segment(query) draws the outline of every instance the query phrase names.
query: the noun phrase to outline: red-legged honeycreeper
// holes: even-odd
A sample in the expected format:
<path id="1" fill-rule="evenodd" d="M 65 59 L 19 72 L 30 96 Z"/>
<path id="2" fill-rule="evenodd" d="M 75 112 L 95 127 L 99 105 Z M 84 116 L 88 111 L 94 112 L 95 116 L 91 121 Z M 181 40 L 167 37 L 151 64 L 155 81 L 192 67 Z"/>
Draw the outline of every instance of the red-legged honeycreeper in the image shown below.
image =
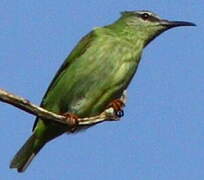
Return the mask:
<path id="1" fill-rule="evenodd" d="M 79 117 L 88 117 L 97 115 L 103 112 L 111 102 L 121 97 L 124 90 L 126 90 L 138 67 L 144 47 L 156 37 L 168 29 L 180 26 L 195 26 L 194 23 L 181 21 L 170 21 L 162 19 L 155 14 L 149 11 L 126 11 L 122 13 L 121 17 L 112 24 L 102 27 L 96 28 L 82 38 L 66 59 L 58 71 L 50 85 L 42 100 L 41 106 L 50 111 L 60 114 L 70 113 Z M 67 126 L 37 118 L 33 128 L 33 133 L 31 136 L 23 146 L 17 153 L 11 162 L 10 168 L 17 168 L 18 172 L 24 172 L 35 156 L 46 143 L 67 131 Z M 76 130 L 76 131 L 80 130 L 80 127 Z"/>

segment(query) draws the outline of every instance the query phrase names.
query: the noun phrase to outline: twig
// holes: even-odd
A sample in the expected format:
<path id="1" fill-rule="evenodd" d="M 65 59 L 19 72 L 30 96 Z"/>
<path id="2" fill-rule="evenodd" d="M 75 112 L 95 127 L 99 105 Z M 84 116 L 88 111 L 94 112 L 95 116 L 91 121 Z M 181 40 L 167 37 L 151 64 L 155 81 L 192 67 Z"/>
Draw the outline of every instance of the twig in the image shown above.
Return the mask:
<path id="1" fill-rule="evenodd" d="M 16 107 L 22 110 L 39 117 L 44 119 L 49 120 L 55 121 L 59 123 L 65 124 L 71 127 L 73 127 L 73 122 L 69 121 L 65 116 L 59 115 L 52 112 L 48 111 L 43 108 L 31 103 L 30 101 L 21 97 L 15 95 L 9 92 L 2 89 L 0 89 L 0 101 L 7 103 Z M 110 109 L 107 109 L 99 115 L 91 117 L 83 118 L 79 118 L 78 121 L 78 125 L 89 125 L 99 123 L 105 121 L 115 120 L 119 120 L 118 116 L 116 116 L 114 111 L 112 108 L 108 108 Z M 126 102 L 126 92 L 125 90 L 121 98 L 121 99 L 125 105 Z"/>

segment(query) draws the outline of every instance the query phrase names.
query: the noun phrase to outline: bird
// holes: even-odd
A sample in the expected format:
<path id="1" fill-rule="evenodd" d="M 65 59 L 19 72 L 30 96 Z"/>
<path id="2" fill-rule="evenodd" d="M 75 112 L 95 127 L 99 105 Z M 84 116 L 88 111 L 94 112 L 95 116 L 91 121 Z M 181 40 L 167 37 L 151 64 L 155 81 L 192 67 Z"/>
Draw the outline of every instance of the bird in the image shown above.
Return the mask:
<path id="1" fill-rule="evenodd" d="M 143 50 L 151 41 L 162 33 L 172 28 L 183 26 L 195 26 L 195 23 L 184 21 L 172 21 L 160 18 L 157 14 L 147 10 L 141 10 L 137 11 L 125 11 L 121 12 L 121 16 L 113 23 L 102 27 L 97 27 L 82 38 L 67 57 L 57 72 L 54 78 L 50 84 L 41 102 L 41 107 L 58 114 L 65 115 L 74 120 L 78 118 L 89 117 L 101 114 L 107 107 L 112 107 L 116 112 L 120 112 L 122 105 L 120 98 L 130 83 L 137 70 L 142 54 Z M 18 172 L 24 172 L 27 168 L 33 159 L 46 143 L 67 132 L 72 133 L 78 132 L 84 128 L 79 126 L 69 131 L 67 126 L 53 121 L 53 122 L 37 117 L 33 127 L 32 135 L 30 137 L 22 147 L 16 154 L 10 164 L 10 168 L 16 168 Z"/>

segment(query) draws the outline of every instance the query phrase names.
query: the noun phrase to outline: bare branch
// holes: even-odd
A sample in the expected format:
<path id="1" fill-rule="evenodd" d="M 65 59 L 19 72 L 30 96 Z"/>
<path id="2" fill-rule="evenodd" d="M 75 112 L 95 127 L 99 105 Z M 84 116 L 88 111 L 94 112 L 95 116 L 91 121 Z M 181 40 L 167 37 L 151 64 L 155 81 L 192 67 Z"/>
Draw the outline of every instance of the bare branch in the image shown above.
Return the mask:
<path id="1" fill-rule="evenodd" d="M 59 115 L 52 112 L 48 111 L 43 108 L 33 104 L 28 100 L 21 97 L 15 95 L 2 89 L 0 89 L 0 101 L 4 102 L 14 106 L 22 110 L 39 117 L 45 119 L 55 121 L 59 123 L 65 124 L 71 127 L 73 127 L 73 122 L 69 121 L 65 116 Z M 112 108 L 108 108 L 110 109 L 107 109 L 99 115 L 91 117 L 83 118 L 79 118 L 78 121 L 78 125 L 89 125 L 99 123 L 105 121 L 115 120 L 119 120 L 118 116 L 116 116 L 114 111 Z M 121 98 L 122 101 L 125 105 L 126 101 L 126 93 L 124 90 L 124 93 Z"/>

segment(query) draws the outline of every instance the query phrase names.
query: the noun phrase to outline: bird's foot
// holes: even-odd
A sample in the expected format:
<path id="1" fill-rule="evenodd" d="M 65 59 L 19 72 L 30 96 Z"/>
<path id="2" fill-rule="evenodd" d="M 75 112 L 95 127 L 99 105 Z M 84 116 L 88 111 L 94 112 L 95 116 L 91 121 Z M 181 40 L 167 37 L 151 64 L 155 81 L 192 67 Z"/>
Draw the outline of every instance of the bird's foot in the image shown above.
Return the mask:
<path id="1" fill-rule="evenodd" d="M 121 99 L 116 99 L 114 100 L 109 104 L 107 108 L 113 108 L 116 116 L 120 118 L 123 116 L 124 116 L 124 112 L 122 108 L 125 106 L 125 105 Z"/>
<path id="2" fill-rule="evenodd" d="M 72 133 L 77 129 L 79 121 L 78 123 L 78 116 L 74 114 L 70 113 L 65 113 L 62 115 L 66 117 L 66 121 L 69 126 L 71 126 L 70 132 L 72 132 Z"/>

